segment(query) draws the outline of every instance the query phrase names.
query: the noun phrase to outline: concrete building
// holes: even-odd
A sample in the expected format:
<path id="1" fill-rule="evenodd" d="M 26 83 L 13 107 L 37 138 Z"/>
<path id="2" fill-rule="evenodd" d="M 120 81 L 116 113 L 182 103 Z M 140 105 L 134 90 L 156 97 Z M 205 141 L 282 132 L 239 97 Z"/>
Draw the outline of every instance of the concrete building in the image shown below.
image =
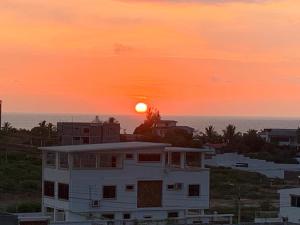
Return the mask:
<path id="1" fill-rule="evenodd" d="M 107 143 L 116 142 L 120 142 L 120 123 L 113 121 L 101 122 L 98 120 L 91 122 L 57 122 L 57 129 L 58 133 L 59 141 L 61 145 L 73 145 L 90 144 Z"/>
<path id="2" fill-rule="evenodd" d="M 153 129 L 153 133 L 161 137 L 165 137 L 165 136 L 169 131 L 174 130 L 182 130 L 192 135 L 194 131 L 194 128 L 187 126 L 177 126 L 177 121 L 173 120 L 159 120 L 155 125 Z"/>
<path id="3" fill-rule="evenodd" d="M 172 147 L 168 144 L 141 142 L 122 142 L 101 144 L 44 147 L 40 148 L 43 154 L 42 179 L 43 186 L 42 207 L 43 213 L 51 218 L 55 222 L 66 221 L 71 222 L 108 221 L 112 224 L 117 221 L 121 221 L 121 224 L 130 224 L 134 221 L 138 221 L 174 219 L 184 219 L 190 222 L 197 221 L 223 221 L 230 222 L 232 215 L 205 215 L 204 210 L 209 208 L 209 169 L 204 167 L 204 155 L 210 149 L 181 148 Z"/>
<path id="4" fill-rule="evenodd" d="M 278 191 L 280 195 L 280 216 L 284 222 L 285 221 L 292 223 L 299 224 L 300 222 L 300 188 L 294 188 L 290 189 L 282 189 Z"/>
<path id="5" fill-rule="evenodd" d="M 260 134 L 260 135 L 266 142 L 271 143 L 277 144 L 281 146 L 291 146 L 298 147 L 299 145 L 297 138 L 297 129 L 264 129 Z"/>

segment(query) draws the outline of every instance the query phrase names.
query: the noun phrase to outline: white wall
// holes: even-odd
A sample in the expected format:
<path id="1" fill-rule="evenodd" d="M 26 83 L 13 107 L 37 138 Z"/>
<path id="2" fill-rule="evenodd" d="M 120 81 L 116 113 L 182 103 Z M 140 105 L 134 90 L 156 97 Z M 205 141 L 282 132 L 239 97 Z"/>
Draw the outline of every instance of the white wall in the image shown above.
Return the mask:
<path id="1" fill-rule="evenodd" d="M 300 188 L 295 188 L 293 189 L 285 189 L 279 190 L 280 196 L 280 216 L 282 217 L 286 217 L 288 218 L 288 222 L 297 223 L 299 224 L 300 222 L 300 207 L 291 207 L 291 200 L 290 195 L 299 195 L 300 197 Z"/>

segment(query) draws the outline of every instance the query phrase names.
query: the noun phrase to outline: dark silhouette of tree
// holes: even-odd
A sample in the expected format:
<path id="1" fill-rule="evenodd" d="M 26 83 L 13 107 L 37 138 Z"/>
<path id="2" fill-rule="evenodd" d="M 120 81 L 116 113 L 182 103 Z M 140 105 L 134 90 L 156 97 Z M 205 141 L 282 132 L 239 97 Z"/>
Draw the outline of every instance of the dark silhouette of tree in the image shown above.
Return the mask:
<path id="1" fill-rule="evenodd" d="M 227 129 L 223 130 L 223 137 L 226 143 L 231 144 L 237 135 L 238 135 L 240 134 L 236 133 L 236 127 L 234 125 L 230 124 L 225 128 Z"/>
<path id="2" fill-rule="evenodd" d="M 146 117 L 145 121 L 134 130 L 134 134 L 148 135 L 149 136 L 153 135 L 152 132 L 152 130 L 160 120 L 161 119 L 159 111 L 155 108 L 153 107 L 149 107 L 146 113 Z"/>
<path id="3" fill-rule="evenodd" d="M 220 135 L 216 132 L 214 127 L 211 125 L 205 128 L 205 132 L 203 134 L 205 142 L 210 143 L 217 143 L 221 141 Z"/>

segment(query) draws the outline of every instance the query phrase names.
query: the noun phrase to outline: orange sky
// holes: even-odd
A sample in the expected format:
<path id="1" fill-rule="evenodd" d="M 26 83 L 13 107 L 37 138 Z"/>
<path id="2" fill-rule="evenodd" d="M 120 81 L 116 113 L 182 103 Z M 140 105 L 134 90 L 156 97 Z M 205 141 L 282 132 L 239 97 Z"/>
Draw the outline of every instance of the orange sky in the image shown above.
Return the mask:
<path id="1" fill-rule="evenodd" d="M 0 0 L 0 97 L 4 102 L 4 110 L 17 112 L 104 113 L 124 114 L 133 113 L 134 105 L 137 101 L 144 101 L 159 108 L 162 114 L 206 115 L 274 116 L 300 116 L 300 0 L 64 0 L 60 1 L 46 0 Z"/>

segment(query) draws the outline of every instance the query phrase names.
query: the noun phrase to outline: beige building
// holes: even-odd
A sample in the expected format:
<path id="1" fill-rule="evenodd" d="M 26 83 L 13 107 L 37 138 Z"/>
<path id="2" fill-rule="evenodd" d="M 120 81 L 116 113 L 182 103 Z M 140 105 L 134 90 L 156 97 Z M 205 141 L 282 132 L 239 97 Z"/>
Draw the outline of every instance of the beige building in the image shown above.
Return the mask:
<path id="1" fill-rule="evenodd" d="M 59 140 L 61 145 L 71 145 L 92 144 L 107 143 L 116 142 L 120 142 L 120 125 L 117 121 L 107 122 L 101 122 L 98 120 L 91 122 L 57 122 L 57 128 Z"/>

